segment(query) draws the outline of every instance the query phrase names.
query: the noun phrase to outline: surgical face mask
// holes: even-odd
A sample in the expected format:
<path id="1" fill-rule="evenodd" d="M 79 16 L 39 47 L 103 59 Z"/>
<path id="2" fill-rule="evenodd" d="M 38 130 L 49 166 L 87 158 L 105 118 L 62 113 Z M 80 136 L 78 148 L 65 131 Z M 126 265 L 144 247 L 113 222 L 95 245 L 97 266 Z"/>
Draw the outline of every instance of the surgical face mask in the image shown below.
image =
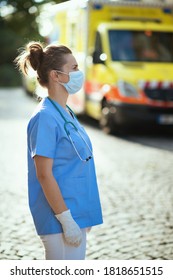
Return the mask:
<path id="1" fill-rule="evenodd" d="M 69 94 L 74 94 L 79 91 L 82 87 L 84 81 L 84 77 L 83 72 L 79 70 L 77 71 L 73 71 L 68 74 L 64 72 L 57 70 L 59 72 L 64 74 L 69 75 L 69 81 L 67 83 L 63 83 L 59 82 L 60 84 L 64 86 Z"/>

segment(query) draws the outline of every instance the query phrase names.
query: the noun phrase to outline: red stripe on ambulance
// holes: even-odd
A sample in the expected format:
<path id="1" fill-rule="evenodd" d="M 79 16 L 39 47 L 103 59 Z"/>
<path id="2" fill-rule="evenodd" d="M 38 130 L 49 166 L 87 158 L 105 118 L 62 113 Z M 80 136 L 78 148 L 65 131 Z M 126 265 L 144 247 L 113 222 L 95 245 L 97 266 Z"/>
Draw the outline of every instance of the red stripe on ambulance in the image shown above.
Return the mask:
<path id="1" fill-rule="evenodd" d="M 158 81 L 154 80 L 148 81 L 140 80 L 138 83 L 139 88 L 144 89 L 169 89 L 171 88 L 172 90 L 173 86 L 173 81 Z"/>

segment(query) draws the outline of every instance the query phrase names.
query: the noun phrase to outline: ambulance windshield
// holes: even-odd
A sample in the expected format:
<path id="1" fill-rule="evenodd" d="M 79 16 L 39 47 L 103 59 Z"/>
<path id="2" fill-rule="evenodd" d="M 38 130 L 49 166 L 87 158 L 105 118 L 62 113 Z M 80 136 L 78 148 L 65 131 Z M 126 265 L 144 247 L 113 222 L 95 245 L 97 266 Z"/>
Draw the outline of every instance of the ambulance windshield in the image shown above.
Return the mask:
<path id="1" fill-rule="evenodd" d="M 139 62 L 137 61 L 150 62 L 173 62 L 173 33 L 165 32 L 154 32 L 149 30 L 147 31 L 141 31 L 119 30 L 109 30 L 109 36 L 111 56 L 113 61 L 134 61 Z"/>

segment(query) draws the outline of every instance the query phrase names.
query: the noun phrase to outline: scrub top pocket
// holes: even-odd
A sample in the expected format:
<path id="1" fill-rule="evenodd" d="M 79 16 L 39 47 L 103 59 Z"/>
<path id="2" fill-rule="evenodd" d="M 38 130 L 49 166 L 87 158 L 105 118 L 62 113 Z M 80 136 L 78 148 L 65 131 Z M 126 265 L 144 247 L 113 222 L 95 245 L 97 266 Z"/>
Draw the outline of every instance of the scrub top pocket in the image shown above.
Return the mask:
<path id="1" fill-rule="evenodd" d="M 88 188 L 87 179 L 86 177 L 72 177 L 67 179 L 65 179 L 59 182 L 58 182 L 64 199 L 68 208 L 69 208 L 74 218 L 80 216 L 81 216 L 87 212 L 88 206 L 86 202 L 89 201 L 89 192 Z"/>

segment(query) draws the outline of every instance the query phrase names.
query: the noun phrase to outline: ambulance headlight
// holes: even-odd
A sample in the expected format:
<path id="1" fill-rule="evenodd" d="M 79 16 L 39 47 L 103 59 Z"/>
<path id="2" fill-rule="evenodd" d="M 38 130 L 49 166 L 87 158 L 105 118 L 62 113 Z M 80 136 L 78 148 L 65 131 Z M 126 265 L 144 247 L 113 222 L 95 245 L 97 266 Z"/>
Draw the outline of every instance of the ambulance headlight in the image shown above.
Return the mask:
<path id="1" fill-rule="evenodd" d="M 120 94 L 126 97 L 139 97 L 137 89 L 132 85 L 131 84 L 124 81 L 119 81 L 118 84 L 118 88 L 120 92 Z"/>

